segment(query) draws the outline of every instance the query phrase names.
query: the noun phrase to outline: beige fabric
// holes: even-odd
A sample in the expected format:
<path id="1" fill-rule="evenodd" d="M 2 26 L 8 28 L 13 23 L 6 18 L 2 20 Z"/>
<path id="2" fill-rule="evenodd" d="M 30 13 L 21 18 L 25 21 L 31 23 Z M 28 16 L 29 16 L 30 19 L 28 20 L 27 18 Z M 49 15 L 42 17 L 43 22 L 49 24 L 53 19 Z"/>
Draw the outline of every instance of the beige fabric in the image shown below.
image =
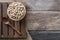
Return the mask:
<path id="1" fill-rule="evenodd" d="M 32 40 L 31 36 L 30 35 L 28 31 L 27 34 L 28 35 L 26 40 Z"/>
<path id="2" fill-rule="evenodd" d="M 28 34 L 27 39 L 21 39 L 24 40 L 32 40 L 31 36 L 30 36 L 29 32 L 27 32 L 27 36 Z"/>
<path id="3" fill-rule="evenodd" d="M 22 40 L 32 40 L 32 39 L 28 31 L 27 30 L 27 35 L 28 35 L 26 39 L 19 39 Z"/>

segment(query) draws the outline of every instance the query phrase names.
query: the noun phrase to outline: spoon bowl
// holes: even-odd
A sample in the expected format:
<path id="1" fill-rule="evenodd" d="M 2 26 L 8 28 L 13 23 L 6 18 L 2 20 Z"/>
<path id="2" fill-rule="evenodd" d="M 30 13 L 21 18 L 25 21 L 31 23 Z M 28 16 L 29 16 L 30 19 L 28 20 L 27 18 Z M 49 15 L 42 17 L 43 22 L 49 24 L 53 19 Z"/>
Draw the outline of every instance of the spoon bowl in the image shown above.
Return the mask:
<path id="1" fill-rule="evenodd" d="M 4 17 L 3 16 L 2 20 L 4 24 L 10 24 L 8 19 Z"/>
<path id="2" fill-rule="evenodd" d="M 14 30 L 21 36 L 21 33 L 12 26 L 7 18 L 3 17 L 2 21 L 3 21 L 4 24 L 9 25 L 9 27 L 10 27 Z"/>

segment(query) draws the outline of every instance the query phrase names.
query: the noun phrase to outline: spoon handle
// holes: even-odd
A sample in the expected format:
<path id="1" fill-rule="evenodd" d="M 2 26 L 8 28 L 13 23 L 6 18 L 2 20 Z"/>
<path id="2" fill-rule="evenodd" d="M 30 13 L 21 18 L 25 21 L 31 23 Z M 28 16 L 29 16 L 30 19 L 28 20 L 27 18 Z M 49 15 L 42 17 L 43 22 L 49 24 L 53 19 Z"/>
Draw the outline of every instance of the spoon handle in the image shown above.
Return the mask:
<path id="1" fill-rule="evenodd" d="M 19 28 L 20 24 L 19 26 L 19 21 L 15 21 L 15 28 L 16 30 L 20 30 L 20 26 Z M 15 31 L 15 36 L 20 36 L 16 33 Z"/>
<path id="2" fill-rule="evenodd" d="M 12 29 L 16 31 L 16 33 L 18 33 L 21 37 L 21 33 L 14 27 L 10 24 L 9 25 Z"/>

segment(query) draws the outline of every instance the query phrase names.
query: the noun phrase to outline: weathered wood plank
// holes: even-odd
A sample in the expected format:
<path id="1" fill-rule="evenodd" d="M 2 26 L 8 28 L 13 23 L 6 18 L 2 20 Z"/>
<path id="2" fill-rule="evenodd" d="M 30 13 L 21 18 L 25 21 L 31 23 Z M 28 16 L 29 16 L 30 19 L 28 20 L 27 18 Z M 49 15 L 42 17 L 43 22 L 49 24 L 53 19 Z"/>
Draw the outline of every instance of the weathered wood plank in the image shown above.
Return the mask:
<path id="1" fill-rule="evenodd" d="M 29 31 L 31 35 L 33 40 L 60 40 L 60 30 L 59 32 L 57 31 L 51 31 L 53 32 L 49 31 L 41 31 L 37 30 L 39 31 Z"/>
<path id="2" fill-rule="evenodd" d="M 1 30 L 2 31 L 1 34 L 3 34 L 4 37 L 17 37 L 17 38 L 20 37 L 21 38 L 26 35 L 24 33 L 25 33 L 25 30 L 24 27 L 22 27 L 19 25 L 20 23 L 14 24 L 14 21 L 11 20 L 10 18 L 9 21 L 10 21 L 10 23 L 13 25 L 14 28 L 14 25 L 15 25 L 15 27 L 17 30 L 20 30 L 20 33 L 21 31 L 24 31 L 24 33 L 22 32 L 23 33 L 23 36 L 22 37 L 20 37 L 20 35 L 17 34 L 12 28 L 8 27 L 8 25 L 6 25 L 2 22 L 3 23 L 1 27 L 2 27 Z M 2 6 L 2 10 L 1 11 L 2 11 L 2 14 L 1 17 L 3 18 L 4 17 L 8 18 L 8 16 L 7 16 L 7 8 L 9 3 L 1 3 L 2 5 L 1 6 Z M 21 28 L 23 29 L 21 30 Z M 17 26 L 16 25 L 17 25 Z M 20 26 L 20 27 L 19 26 Z M 24 30 L 23 30 L 24 29 Z"/>
<path id="3" fill-rule="evenodd" d="M 10 27 L 8 27 L 9 31 L 9 37 L 13 37 L 13 29 Z M 10 20 L 11 25 L 13 25 L 13 21 Z"/>
<path id="4" fill-rule="evenodd" d="M 26 25 L 25 21 L 25 17 L 22 21 L 21 19 L 21 30 L 22 36 L 21 34 L 22 38 L 26 38 L 27 34 L 26 27 L 25 23 Z"/>
<path id="5" fill-rule="evenodd" d="M 31 13 L 31 11 L 27 13 L 26 20 L 26 28 L 27 26 L 29 30 L 60 30 L 60 12 L 52 11 L 32 11 Z"/>
<path id="6" fill-rule="evenodd" d="M 6 15 L 7 11 L 7 4 L 6 3 L 2 3 L 3 9 L 3 15 L 2 16 L 7 18 L 7 13 Z M 8 33 L 7 30 L 7 25 L 3 24 L 3 36 L 5 36 L 6 37 Z"/>
<path id="7" fill-rule="evenodd" d="M 26 6 L 27 4 L 27 9 L 30 10 L 54 10 L 52 11 L 56 10 L 54 11 L 60 11 L 60 7 L 59 3 L 60 5 L 60 0 L 16 0 L 17 2 L 21 2 L 25 4 Z"/>
<path id="8" fill-rule="evenodd" d="M 1 36 L 1 3 L 0 5 L 0 38 Z"/>
<path id="9" fill-rule="evenodd" d="M 3 36 L 3 24 L 1 19 L 1 36 Z M 3 7 L 1 3 L 1 18 L 2 20 L 3 11 Z"/>
<path id="10" fill-rule="evenodd" d="M 8 26 L 9 37 L 11 37 L 15 34 L 13 34 L 13 29 L 9 27 Z M 13 20 L 12 22 L 10 18 L 9 20 L 10 22 L 13 26 Z M 7 3 L 7 9 L 8 7 L 10 3 L 11 2 Z M 8 16 L 8 18 L 9 18 L 9 17 Z"/>
<path id="11" fill-rule="evenodd" d="M 19 25 L 20 27 L 19 22 L 20 21 L 15 21 L 17 22 L 13 22 L 15 23 L 15 27 L 14 28 L 19 31 Z M 14 37 L 16 37 L 20 36 L 20 34 L 19 36 L 15 30 L 15 34 Z"/>

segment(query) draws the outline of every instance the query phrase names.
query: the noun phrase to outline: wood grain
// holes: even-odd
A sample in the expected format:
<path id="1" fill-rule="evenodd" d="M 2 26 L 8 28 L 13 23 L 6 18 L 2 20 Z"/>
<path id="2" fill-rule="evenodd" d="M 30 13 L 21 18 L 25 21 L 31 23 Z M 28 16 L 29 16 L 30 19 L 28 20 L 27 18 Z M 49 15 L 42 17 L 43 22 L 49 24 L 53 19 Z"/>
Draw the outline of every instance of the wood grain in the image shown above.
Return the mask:
<path id="1" fill-rule="evenodd" d="M 14 36 L 14 30 L 12 28 L 8 27 L 7 26 L 8 30 L 9 36 L 10 37 Z M 12 22 L 11 19 L 8 18 L 10 17 L 7 17 L 12 25 L 14 25 L 14 24 L 13 20 Z M 6 4 L 8 5 L 7 6 L 9 6 L 10 2 Z M 8 8 L 9 7 L 7 7 L 7 8 Z"/>
<path id="2" fill-rule="evenodd" d="M 1 3 L 0 5 L 0 38 L 1 36 Z"/>
<path id="3" fill-rule="evenodd" d="M 6 15 L 7 11 L 6 8 L 7 10 L 7 4 L 5 3 L 2 4 L 3 8 L 3 15 L 1 16 L 6 17 L 7 17 L 7 13 Z M 3 36 L 5 36 L 6 37 L 8 33 L 7 30 L 7 25 L 3 24 Z"/>
<path id="4" fill-rule="evenodd" d="M 21 2 L 25 4 L 26 5 L 28 10 L 32 10 L 39 11 L 39 10 L 42 11 L 44 10 L 45 11 L 49 11 L 47 10 L 54 11 L 60 11 L 60 7 L 59 3 L 60 5 L 60 0 L 16 0 L 17 2 Z"/>
<path id="5" fill-rule="evenodd" d="M 19 31 L 19 26 L 20 28 L 19 22 L 20 21 L 15 21 L 15 29 Z M 14 37 L 18 37 L 19 36 L 15 30 L 15 34 Z"/>
<path id="6" fill-rule="evenodd" d="M 26 28 L 27 26 L 29 30 L 60 30 L 60 12 L 54 11 L 32 11 L 31 13 L 31 11 L 27 13 L 26 20 Z"/>
<path id="7" fill-rule="evenodd" d="M 27 37 L 26 28 L 25 21 L 25 17 L 22 21 L 21 19 L 21 32 L 23 37 L 26 38 Z"/>
<path id="8" fill-rule="evenodd" d="M 10 26 L 9 29 L 9 37 L 13 37 L 14 33 L 13 35 L 13 30 Z M 10 20 L 10 22 L 13 26 L 13 21 Z"/>
<path id="9" fill-rule="evenodd" d="M 16 24 L 13 20 L 9 19 L 9 18 L 7 15 L 7 8 L 9 4 L 10 3 L 0 3 L 1 4 L 0 7 L 1 8 L 0 13 L 0 18 L 1 16 L 0 20 L 0 24 L 1 22 L 0 27 L 1 27 L 0 30 L 1 32 L 0 33 L 2 38 L 26 38 L 26 30 L 25 23 L 25 19 L 24 19 L 20 22 L 19 20 L 19 24 L 17 21 Z M 22 34 L 23 35 L 18 35 L 14 30 L 7 25 L 4 24 L 3 21 L 1 21 L 3 17 L 4 17 L 8 18 L 10 23 L 11 24 L 12 24 L 15 29 L 16 27 L 16 30 L 19 30 Z M 15 26 L 14 27 L 14 25 L 15 25 Z"/>

